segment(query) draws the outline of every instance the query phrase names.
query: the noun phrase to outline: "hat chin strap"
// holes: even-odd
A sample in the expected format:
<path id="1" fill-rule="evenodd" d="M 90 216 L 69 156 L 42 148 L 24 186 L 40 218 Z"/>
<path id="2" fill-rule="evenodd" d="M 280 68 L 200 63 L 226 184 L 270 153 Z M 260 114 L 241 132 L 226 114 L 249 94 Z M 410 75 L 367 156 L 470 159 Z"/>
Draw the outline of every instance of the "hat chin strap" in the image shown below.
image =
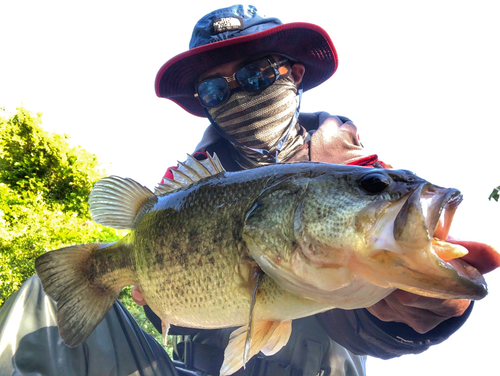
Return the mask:
<path id="1" fill-rule="evenodd" d="M 252 151 L 257 152 L 263 155 L 274 158 L 275 163 L 279 163 L 278 157 L 280 152 L 284 146 L 289 136 L 290 132 L 295 126 L 298 120 L 299 115 L 300 111 L 300 106 L 302 98 L 303 88 L 301 83 L 297 89 L 297 94 L 299 97 L 299 103 L 288 128 L 284 136 L 278 143 L 276 147 L 276 151 L 274 155 L 266 149 L 251 148 L 241 143 L 225 132 L 215 121 L 210 114 L 206 107 L 202 107 L 205 113 L 211 124 L 220 135 L 227 140 L 234 146 L 242 149 L 246 149 Z"/>

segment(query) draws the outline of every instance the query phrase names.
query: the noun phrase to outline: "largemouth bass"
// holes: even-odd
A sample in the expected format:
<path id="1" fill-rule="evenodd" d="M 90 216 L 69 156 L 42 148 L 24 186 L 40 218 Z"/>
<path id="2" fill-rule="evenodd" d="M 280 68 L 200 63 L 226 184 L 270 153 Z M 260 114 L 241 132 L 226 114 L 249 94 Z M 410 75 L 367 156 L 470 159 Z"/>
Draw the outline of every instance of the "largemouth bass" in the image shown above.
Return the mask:
<path id="1" fill-rule="evenodd" d="M 425 296 L 447 299 L 481 299 L 488 293 L 480 272 L 457 259 L 467 253 L 465 248 L 445 242 L 455 210 L 462 198 L 458 190 L 438 187 L 408 171 L 379 169 L 309 162 L 274 165 L 232 173 L 224 172 L 210 157 L 205 165 L 191 158 L 190 163 L 175 173 L 178 178 L 153 193 L 133 180 L 114 177 L 104 178 L 93 187 L 89 202 L 94 220 L 107 226 L 132 229 L 122 240 L 111 244 L 88 244 L 73 246 L 46 253 L 36 260 L 36 268 L 46 293 L 57 302 L 57 317 L 61 338 L 71 347 L 81 343 L 103 319 L 124 286 L 138 285 L 150 307 L 161 318 L 165 336 L 169 324 L 198 328 L 240 327 L 231 336 L 221 371 L 223 375 L 233 374 L 255 353 L 274 354 L 287 343 L 291 332 L 291 320 L 311 315 L 334 308 L 352 309 L 372 306 L 397 288 Z"/>

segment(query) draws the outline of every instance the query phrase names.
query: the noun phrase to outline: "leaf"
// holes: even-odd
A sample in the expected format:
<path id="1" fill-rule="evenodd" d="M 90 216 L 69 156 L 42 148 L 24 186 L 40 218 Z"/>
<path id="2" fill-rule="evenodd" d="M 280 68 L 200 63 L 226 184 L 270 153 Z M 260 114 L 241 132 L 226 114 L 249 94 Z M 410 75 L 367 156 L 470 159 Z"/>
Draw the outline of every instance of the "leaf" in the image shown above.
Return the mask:
<path id="1" fill-rule="evenodd" d="M 494 188 L 492 192 L 489 197 L 489 200 L 493 199 L 498 202 L 500 197 L 500 186 L 499 186 L 495 188 Z"/>

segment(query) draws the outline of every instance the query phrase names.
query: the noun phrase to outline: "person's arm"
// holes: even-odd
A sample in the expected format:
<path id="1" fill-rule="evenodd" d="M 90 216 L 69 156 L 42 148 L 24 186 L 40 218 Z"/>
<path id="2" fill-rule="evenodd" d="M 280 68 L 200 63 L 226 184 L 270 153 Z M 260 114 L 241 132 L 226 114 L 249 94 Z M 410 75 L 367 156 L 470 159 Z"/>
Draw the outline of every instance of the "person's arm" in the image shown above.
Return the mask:
<path id="1" fill-rule="evenodd" d="M 387 359 L 407 354 L 417 354 L 427 350 L 430 346 L 438 344 L 444 341 L 452 334 L 459 329 L 468 318 L 472 308 L 472 303 L 467 310 L 460 316 L 446 320 L 435 328 L 424 334 L 420 334 L 406 324 L 394 322 L 383 322 L 374 316 L 366 309 L 360 309 L 347 311 L 337 309 L 325 312 L 317 315 L 319 322 L 332 339 L 350 351 L 358 355 L 368 355 L 380 358 Z"/>

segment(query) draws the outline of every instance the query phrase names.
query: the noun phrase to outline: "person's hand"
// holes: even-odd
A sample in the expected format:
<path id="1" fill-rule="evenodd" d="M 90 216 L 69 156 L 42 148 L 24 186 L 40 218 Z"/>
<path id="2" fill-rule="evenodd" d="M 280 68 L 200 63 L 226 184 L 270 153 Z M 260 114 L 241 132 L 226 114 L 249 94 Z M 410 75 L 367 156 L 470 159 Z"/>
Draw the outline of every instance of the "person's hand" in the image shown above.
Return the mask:
<path id="1" fill-rule="evenodd" d="M 482 275 L 492 271 L 500 266 L 500 253 L 493 247 L 483 243 L 473 241 L 461 240 L 449 236 L 446 241 L 453 244 L 461 245 L 468 249 L 469 253 L 461 258 L 464 261 L 476 268 Z"/>
<path id="2" fill-rule="evenodd" d="M 401 290 L 396 290 L 384 299 L 372 306 L 367 308 L 370 313 L 382 321 L 391 322 L 399 322 L 407 324 L 417 332 L 422 334 L 429 331 L 447 319 L 460 316 L 465 312 L 471 302 L 467 300 L 445 300 L 420 296 Z"/>
<path id="3" fill-rule="evenodd" d="M 390 322 L 401 322 L 406 324 L 419 333 L 425 333 L 431 330 L 444 321 L 450 318 L 460 316 L 465 312 L 471 302 L 467 300 L 444 300 L 420 296 L 400 290 L 397 290 L 387 297 L 371 307 L 367 308 L 371 314 L 383 321 Z M 499 267 L 500 265 L 500 254 L 492 247 L 483 243 L 468 241 L 463 241 L 452 238 L 446 239 L 451 243 L 462 245 L 468 249 L 469 253 L 461 259 L 475 267 L 480 273 L 485 274 Z"/>
<path id="4" fill-rule="evenodd" d="M 144 298 L 143 297 L 142 293 L 137 285 L 136 285 L 131 288 L 131 296 L 135 303 L 142 306 L 147 305 L 147 304 Z"/>

